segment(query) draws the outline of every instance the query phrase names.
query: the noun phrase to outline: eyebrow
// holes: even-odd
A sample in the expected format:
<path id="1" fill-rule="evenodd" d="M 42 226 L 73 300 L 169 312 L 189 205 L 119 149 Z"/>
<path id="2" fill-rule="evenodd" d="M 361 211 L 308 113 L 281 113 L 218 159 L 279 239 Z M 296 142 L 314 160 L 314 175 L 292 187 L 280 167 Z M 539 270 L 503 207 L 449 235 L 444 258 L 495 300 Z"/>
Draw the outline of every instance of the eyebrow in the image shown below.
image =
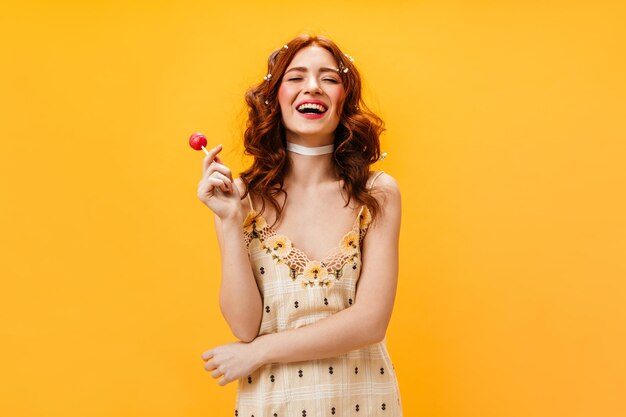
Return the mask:
<path id="1" fill-rule="evenodd" d="M 286 71 L 285 74 L 292 71 L 307 71 L 307 68 L 305 67 L 293 67 Z M 330 72 L 337 73 L 337 69 L 326 67 L 322 67 L 321 69 L 320 67 L 320 72 Z"/>

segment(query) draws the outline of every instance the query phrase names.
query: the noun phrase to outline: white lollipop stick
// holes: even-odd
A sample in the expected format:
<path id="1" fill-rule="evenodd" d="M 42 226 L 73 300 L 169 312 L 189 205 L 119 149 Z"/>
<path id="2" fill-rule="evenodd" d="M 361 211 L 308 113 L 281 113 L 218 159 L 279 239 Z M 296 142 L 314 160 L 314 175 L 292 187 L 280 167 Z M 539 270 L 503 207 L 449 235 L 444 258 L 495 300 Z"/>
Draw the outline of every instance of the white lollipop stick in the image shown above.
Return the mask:
<path id="1" fill-rule="evenodd" d="M 205 147 L 206 146 L 202 146 L 202 150 L 204 151 L 207 156 L 209 153 Z"/>

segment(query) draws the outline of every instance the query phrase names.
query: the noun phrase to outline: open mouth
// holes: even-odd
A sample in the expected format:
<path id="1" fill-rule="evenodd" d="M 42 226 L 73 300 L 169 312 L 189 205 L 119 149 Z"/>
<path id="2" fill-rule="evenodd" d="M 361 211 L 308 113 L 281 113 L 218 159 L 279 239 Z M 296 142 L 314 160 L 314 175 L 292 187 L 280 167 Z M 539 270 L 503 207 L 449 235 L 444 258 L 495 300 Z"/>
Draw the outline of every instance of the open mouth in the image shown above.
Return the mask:
<path id="1" fill-rule="evenodd" d="M 299 112 L 303 114 L 315 114 L 319 115 L 324 114 L 327 110 L 323 105 L 307 103 L 300 106 L 296 109 Z"/>

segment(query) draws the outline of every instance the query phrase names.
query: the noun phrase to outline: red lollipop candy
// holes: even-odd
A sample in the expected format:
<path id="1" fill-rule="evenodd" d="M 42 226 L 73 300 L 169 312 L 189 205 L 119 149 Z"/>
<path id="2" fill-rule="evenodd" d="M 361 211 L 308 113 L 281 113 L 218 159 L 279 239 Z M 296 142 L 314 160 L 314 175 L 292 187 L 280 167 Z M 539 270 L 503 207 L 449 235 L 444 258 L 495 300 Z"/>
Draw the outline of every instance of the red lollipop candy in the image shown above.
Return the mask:
<path id="1" fill-rule="evenodd" d="M 207 145 L 207 140 L 205 136 L 201 133 L 197 132 L 197 133 L 192 134 L 189 139 L 189 143 L 191 147 L 195 150 L 204 150 L 205 154 L 209 154 L 205 146 Z"/>

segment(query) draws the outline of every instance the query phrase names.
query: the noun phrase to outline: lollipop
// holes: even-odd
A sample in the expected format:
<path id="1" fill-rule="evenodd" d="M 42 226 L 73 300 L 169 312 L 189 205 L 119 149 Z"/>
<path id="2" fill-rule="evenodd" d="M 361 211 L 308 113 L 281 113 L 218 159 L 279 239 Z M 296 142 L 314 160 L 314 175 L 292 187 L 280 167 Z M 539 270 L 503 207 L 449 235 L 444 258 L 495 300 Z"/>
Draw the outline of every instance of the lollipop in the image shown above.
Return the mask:
<path id="1" fill-rule="evenodd" d="M 198 132 L 191 135 L 189 139 L 189 143 L 191 147 L 195 150 L 202 150 L 208 155 L 209 153 L 205 147 L 207 144 L 207 140 L 205 136 L 201 133 Z"/>

